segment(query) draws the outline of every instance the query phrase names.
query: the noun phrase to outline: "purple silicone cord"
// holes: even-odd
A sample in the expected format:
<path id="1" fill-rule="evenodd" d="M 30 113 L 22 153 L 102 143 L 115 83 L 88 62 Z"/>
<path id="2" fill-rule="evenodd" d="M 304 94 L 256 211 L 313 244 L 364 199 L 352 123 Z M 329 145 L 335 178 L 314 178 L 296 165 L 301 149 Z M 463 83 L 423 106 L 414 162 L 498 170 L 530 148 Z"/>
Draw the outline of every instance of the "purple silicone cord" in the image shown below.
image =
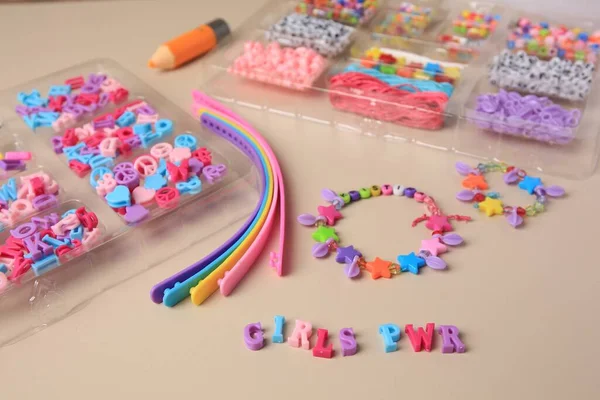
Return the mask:
<path id="1" fill-rule="evenodd" d="M 183 282 L 202 270 L 220 256 L 235 243 L 236 243 L 249 227 L 257 215 L 261 207 L 262 199 L 265 195 L 266 185 L 263 185 L 259 199 L 255 209 L 241 228 L 230 238 L 218 248 L 204 258 L 172 276 L 155 285 L 150 292 L 152 301 L 158 304 L 162 303 L 164 295 L 164 291 L 173 287 L 179 282 Z M 247 146 L 242 147 L 239 143 L 245 143 L 245 139 L 238 137 L 229 137 L 221 132 L 208 126 L 205 126 L 212 130 L 220 136 L 229 141 L 242 151 L 255 163 L 262 174 L 262 182 L 266 182 L 267 177 L 263 168 L 259 157 L 254 148 Z"/>

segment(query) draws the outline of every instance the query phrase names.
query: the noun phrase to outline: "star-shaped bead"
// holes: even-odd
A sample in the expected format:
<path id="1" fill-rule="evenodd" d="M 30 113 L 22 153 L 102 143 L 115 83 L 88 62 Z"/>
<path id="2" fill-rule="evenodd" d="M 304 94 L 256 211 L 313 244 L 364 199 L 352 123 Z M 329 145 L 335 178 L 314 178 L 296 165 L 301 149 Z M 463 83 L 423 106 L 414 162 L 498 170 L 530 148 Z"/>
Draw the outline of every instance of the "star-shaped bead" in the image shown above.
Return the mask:
<path id="1" fill-rule="evenodd" d="M 367 262 L 365 267 L 371 274 L 372 279 L 377 279 L 381 277 L 389 279 L 392 275 L 392 274 L 389 268 L 392 263 L 388 261 L 380 259 L 379 257 L 376 257 L 374 261 Z"/>
<path id="2" fill-rule="evenodd" d="M 478 175 L 470 174 L 463 180 L 462 184 L 465 188 L 473 190 L 486 190 L 488 189 L 488 185 L 483 175 Z"/>
<path id="3" fill-rule="evenodd" d="M 501 200 L 497 199 L 493 199 L 487 196 L 486 199 L 478 204 L 478 208 L 488 216 L 499 215 L 503 215 L 503 204 Z"/>
<path id="4" fill-rule="evenodd" d="M 329 227 L 323 226 L 319 226 L 312 236 L 315 241 L 320 242 L 325 242 L 330 238 L 337 242 L 339 242 L 339 238 L 336 233 L 334 229 Z"/>
<path id="5" fill-rule="evenodd" d="M 452 226 L 449 222 L 448 217 L 444 215 L 433 215 L 429 217 L 425 227 L 431 230 L 434 231 L 448 232 L 453 230 Z"/>
<path id="6" fill-rule="evenodd" d="M 437 256 L 439 254 L 445 253 L 447 250 L 447 246 L 440 242 L 439 237 L 434 237 L 429 239 L 421 241 L 421 246 L 420 250 L 426 250 L 430 252 L 433 256 Z"/>
<path id="7" fill-rule="evenodd" d="M 526 176 L 519 182 L 518 187 L 526 191 L 530 194 L 534 193 L 535 188 L 542 185 L 542 181 L 540 178 L 534 177 Z"/>
<path id="8" fill-rule="evenodd" d="M 335 257 L 336 262 L 341 263 L 352 262 L 352 261 L 356 256 L 360 257 L 363 255 L 351 245 L 350 246 L 344 247 L 338 247 L 337 250 L 336 259 Z"/>
<path id="9" fill-rule="evenodd" d="M 425 261 L 423 258 L 416 256 L 414 252 L 409 253 L 411 254 L 403 255 L 399 255 L 397 259 L 401 267 L 401 271 L 404 272 L 408 271 L 414 274 L 418 274 L 420 269 L 425 265 Z"/>
<path id="10" fill-rule="evenodd" d="M 331 206 L 319 206 L 318 209 L 318 213 L 322 216 L 326 218 L 328 226 L 329 225 L 334 225 L 336 220 L 340 219 L 342 218 L 342 214 L 336 209 L 334 205 L 329 205 Z"/>

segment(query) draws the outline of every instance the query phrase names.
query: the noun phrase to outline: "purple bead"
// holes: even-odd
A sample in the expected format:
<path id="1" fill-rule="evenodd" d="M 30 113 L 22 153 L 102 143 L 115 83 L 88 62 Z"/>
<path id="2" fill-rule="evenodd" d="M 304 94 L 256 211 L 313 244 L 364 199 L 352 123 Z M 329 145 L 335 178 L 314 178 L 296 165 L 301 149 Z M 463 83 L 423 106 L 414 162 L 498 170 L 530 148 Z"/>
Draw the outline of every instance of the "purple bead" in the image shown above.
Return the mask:
<path id="1" fill-rule="evenodd" d="M 442 353 L 453 353 L 451 352 L 463 353 L 466 351 L 465 346 L 459 337 L 459 331 L 456 326 L 448 325 L 442 325 L 438 328 L 442 338 Z"/>
<path id="2" fill-rule="evenodd" d="M 20 160 L 0 160 L 0 169 L 2 169 L 6 171 L 19 170 L 24 170 L 25 168 L 25 162 Z"/>
<path id="3" fill-rule="evenodd" d="M 409 198 L 414 198 L 414 196 L 417 191 L 415 188 L 409 187 L 404 190 L 404 195 Z"/>
<path id="4" fill-rule="evenodd" d="M 37 226 L 36 224 L 32 222 L 27 222 L 29 223 L 25 223 L 18 226 L 14 229 L 10 231 L 11 234 L 14 238 L 19 239 L 23 239 L 32 235 L 37 231 Z"/>
<path id="5" fill-rule="evenodd" d="M 85 146 L 81 149 L 80 154 L 81 155 L 98 155 L 100 154 L 100 150 L 98 148 Z"/>
<path id="6" fill-rule="evenodd" d="M 357 201 L 361 199 L 359 191 L 353 190 L 348 193 L 352 201 Z"/>
<path id="7" fill-rule="evenodd" d="M 98 86 L 102 84 L 107 77 L 107 75 L 105 74 L 93 74 L 93 73 L 88 76 L 87 84 L 88 83 L 90 83 Z"/>
<path id="8" fill-rule="evenodd" d="M 108 117 L 101 120 L 98 120 L 93 122 L 93 126 L 95 130 L 103 128 L 113 128 L 115 124 L 114 118 L 110 115 Z"/>
<path id="9" fill-rule="evenodd" d="M 62 136 L 55 136 L 53 138 L 52 136 L 51 142 L 54 150 L 56 154 L 62 154 L 63 152 Z"/>
<path id="10" fill-rule="evenodd" d="M 138 114 L 151 115 L 155 115 L 156 114 L 156 110 L 151 107 L 152 106 L 146 104 L 146 105 L 140 107 L 135 110 L 137 113 Z"/>
<path id="11" fill-rule="evenodd" d="M 86 83 L 81 89 L 81 93 L 90 93 L 95 94 L 101 91 L 100 86 L 92 83 Z"/>
<path id="12" fill-rule="evenodd" d="M 353 329 L 351 328 L 344 328 L 340 330 L 339 335 L 340 346 L 341 346 L 343 356 L 351 356 L 357 353 L 357 343 L 355 339 Z"/>
<path id="13" fill-rule="evenodd" d="M 49 194 L 44 194 L 37 196 L 33 199 L 32 204 L 34 208 L 38 211 L 40 211 L 54 207 L 58 205 L 58 201 L 55 195 Z"/>
<path id="14" fill-rule="evenodd" d="M 118 164 L 113 168 L 113 172 L 118 172 L 118 171 L 127 169 L 130 170 L 135 170 L 133 163 L 129 162 L 123 162 Z"/>
<path id="15" fill-rule="evenodd" d="M 20 104 L 22 105 L 18 105 L 15 107 L 15 111 L 18 115 L 22 116 L 26 116 L 29 115 L 28 108 L 27 106 Z"/>
<path id="16" fill-rule="evenodd" d="M 131 190 L 138 186 L 140 182 L 140 178 L 138 172 L 134 169 L 121 169 L 114 172 L 114 177 L 117 184 L 127 186 Z"/>
<path id="17" fill-rule="evenodd" d="M 262 329 L 260 322 L 258 323 L 252 323 L 247 325 L 244 329 L 244 341 L 247 348 L 254 351 L 260 350 L 264 345 L 264 339 Z"/>
<path id="18" fill-rule="evenodd" d="M 189 165 L 188 163 L 189 170 L 192 174 L 197 175 L 201 174 L 204 164 L 199 160 L 195 158 L 191 158 L 190 160 L 189 158 Z"/>
<path id="19" fill-rule="evenodd" d="M 127 144 L 133 149 L 141 147 L 142 144 L 141 139 L 139 136 L 135 135 L 136 136 L 132 136 L 126 139 L 125 142 Z"/>
<path id="20" fill-rule="evenodd" d="M 98 100 L 97 107 L 100 108 L 104 107 L 109 103 L 110 99 L 110 97 L 108 93 L 101 93 Z"/>

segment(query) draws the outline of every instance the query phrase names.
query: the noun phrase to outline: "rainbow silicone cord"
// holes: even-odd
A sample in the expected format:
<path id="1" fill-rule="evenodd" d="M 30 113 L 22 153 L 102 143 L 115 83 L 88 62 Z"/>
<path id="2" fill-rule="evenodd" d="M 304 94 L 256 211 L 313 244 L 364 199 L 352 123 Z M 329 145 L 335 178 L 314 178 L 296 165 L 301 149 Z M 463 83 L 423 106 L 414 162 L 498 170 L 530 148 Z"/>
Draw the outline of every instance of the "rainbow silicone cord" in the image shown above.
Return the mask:
<path id="1" fill-rule="evenodd" d="M 231 246 L 219 248 L 208 257 L 154 287 L 152 296 L 155 301 L 160 293 L 164 292 L 163 303 L 170 307 L 187 297 L 191 289 L 194 303 L 199 304 L 217 289 L 219 283 L 223 295 L 228 295 L 247 272 L 263 249 L 273 224 L 273 218 L 280 202 L 280 236 L 279 253 L 271 253 L 271 264 L 281 276 L 282 270 L 281 258 L 285 231 L 283 179 L 277 160 L 265 139 L 247 123 L 229 110 L 201 93 L 195 91 L 194 98 L 197 103 L 194 107 L 194 112 L 200 115 L 203 123 L 213 125 L 210 120 L 214 119 L 215 123 L 228 128 L 235 137 L 234 141 L 238 144 L 237 139 L 243 140 L 255 150 L 261 161 L 265 183 L 259 209 L 252 217 L 251 223 L 240 237 Z M 184 277 L 183 282 L 177 281 L 178 277 Z"/>

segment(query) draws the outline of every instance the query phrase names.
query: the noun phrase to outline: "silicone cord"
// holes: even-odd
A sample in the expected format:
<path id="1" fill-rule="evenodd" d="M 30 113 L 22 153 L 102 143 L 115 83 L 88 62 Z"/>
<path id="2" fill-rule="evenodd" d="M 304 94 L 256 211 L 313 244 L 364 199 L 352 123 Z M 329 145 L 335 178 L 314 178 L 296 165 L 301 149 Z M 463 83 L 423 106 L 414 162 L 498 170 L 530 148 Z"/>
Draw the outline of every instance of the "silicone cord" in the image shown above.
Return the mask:
<path id="1" fill-rule="evenodd" d="M 282 274 L 282 254 L 285 235 L 285 199 L 282 173 L 276 158 L 266 140 L 245 121 L 223 106 L 209 97 L 199 92 L 193 92 L 196 103 L 193 107 L 194 113 L 200 114 L 203 124 L 244 150 L 244 146 L 237 140 L 242 140 L 253 148 L 260 159 L 262 169 L 263 189 L 260 202 L 254 212 L 239 231 L 223 245 L 202 260 L 160 283 L 153 288 L 152 299 L 159 303 L 162 296 L 165 305 L 172 306 L 187 297 L 192 286 L 198 284 L 193 290 L 192 300 L 198 305 L 217 289 L 217 284 L 221 285 L 221 294 L 228 295 L 236 286 L 253 264 L 263 248 L 271 230 L 275 213 L 279 203 L 280 213 L 280 234 L 279 253 L 271 253 L 271 266 L 275 268 L 279 276 Z M 225 135 L 225 128 L 220 129 L 219 124 L 228 128 L 229 135 Z M 271 173 L 274 166 L 275 176 Z M 251 157 L 258 164 L 257 160 Z"/>
<path id="2" fill-rule="evenodd" d="M 247 130 L 264 147 L 271 158 L 271 163 L 275 171 L 276 178 L 279 186 L 279 205 L 280 227 L 278 248 L 278 252 L 272 252 L 270 256 L 270 265 L 275 269 L 279 276 L 283 276 L 283 256 L 285 240 L 286 207 L 285 190 L 283 175 L 278 161 L 266 139 L 247 122 L 225 106 L 206 95 L 198 91 L 193 91 L 192 95 L 197 105 L 203 105 L 219 112 L 229 117 L 238 123 Z M 228 275 L 224 280 L 237 280 L 231 289 L 234 288 L 241 277 L 236 278 L 237 273 Z"/>
<path id="3" fill-rule="evenodd" d="M 190 290 L 201 280 L 205 278 L 239 247 L 243 243 L 260 220 L 264 220 L 267 208 L 267 201 L 271 202 L 272 196 L 273 180 L 270 165 L 264 156 L 261 149 L 256 148 L 255 143 L 250 144 L 255 147 L 260 156 L 263 163 L 264 170 L 264 174 L 267 178 L 264 192 L 265 196 L 262 199 L 260 208 L 258 213 L 248 228 L 240 238 L 230 247 L 204 268 L 181 282 L 177 282 L 173 287 L 164 291 L 163 304 L 169 307 L 172 307 L 190 295 Z"/>
<path id="4" fill-rule="evenodd" d="M 267 170 L 264 158 L 260 157 L 260 153 L 256 147 L 251 145 L 250 147 L 254 162 L 258 165 L 261 176 L 261 184 L 262 188 L 260 196 L 255 209 L 241 228 L 221 246 L 211 253 L 205 258 L 172 276 L 160 282 L 151 289 L 151 299 L 156 303 L 162 303 L 165 291 L 177 286 L 182 282 L 188 279 L 205 268 L 224 253 L 240 239 L 249 228 L 253 221 L 258 217 L 259 211 L 266 198 L 266 189 L 265 185 L 268 179 L 265 174 Z"/>
<path id="5" fill-rule="evenodd" d="M 285 237 L 285 195 L 282 172 L 276 157 L 267 142 L 257 131 L 234 114 L 233 117 L 261 144 L 267 153 L 275 172 L 276 181 L 274 189 L 274 200 L 268 214 L 264 227 L 258 234 L 255 240 L 250 246 L 248 250 L 230 270 L 225 263 L 219 267 L 215 273 L 201 282 L 191 290 L 193 304 L 199 304 L 217 289 L 217 283 L 220 287 L 221 293 L 226 296 L 230 294 L 257 259 L 265 245 L 273 226 L 273 221 L 279 205 L 280 214 L 280 232 L 279 253 L 271 253 L 270 258 L 271 266 L 277 269 L 278 275 L 282 273 L 280 256 L 283 252 L 283 248 Z M 204 98 L 195 97 L 204 105 Z M 233 114 L 230 110 L 225 110 L 229 116 Z"/>

